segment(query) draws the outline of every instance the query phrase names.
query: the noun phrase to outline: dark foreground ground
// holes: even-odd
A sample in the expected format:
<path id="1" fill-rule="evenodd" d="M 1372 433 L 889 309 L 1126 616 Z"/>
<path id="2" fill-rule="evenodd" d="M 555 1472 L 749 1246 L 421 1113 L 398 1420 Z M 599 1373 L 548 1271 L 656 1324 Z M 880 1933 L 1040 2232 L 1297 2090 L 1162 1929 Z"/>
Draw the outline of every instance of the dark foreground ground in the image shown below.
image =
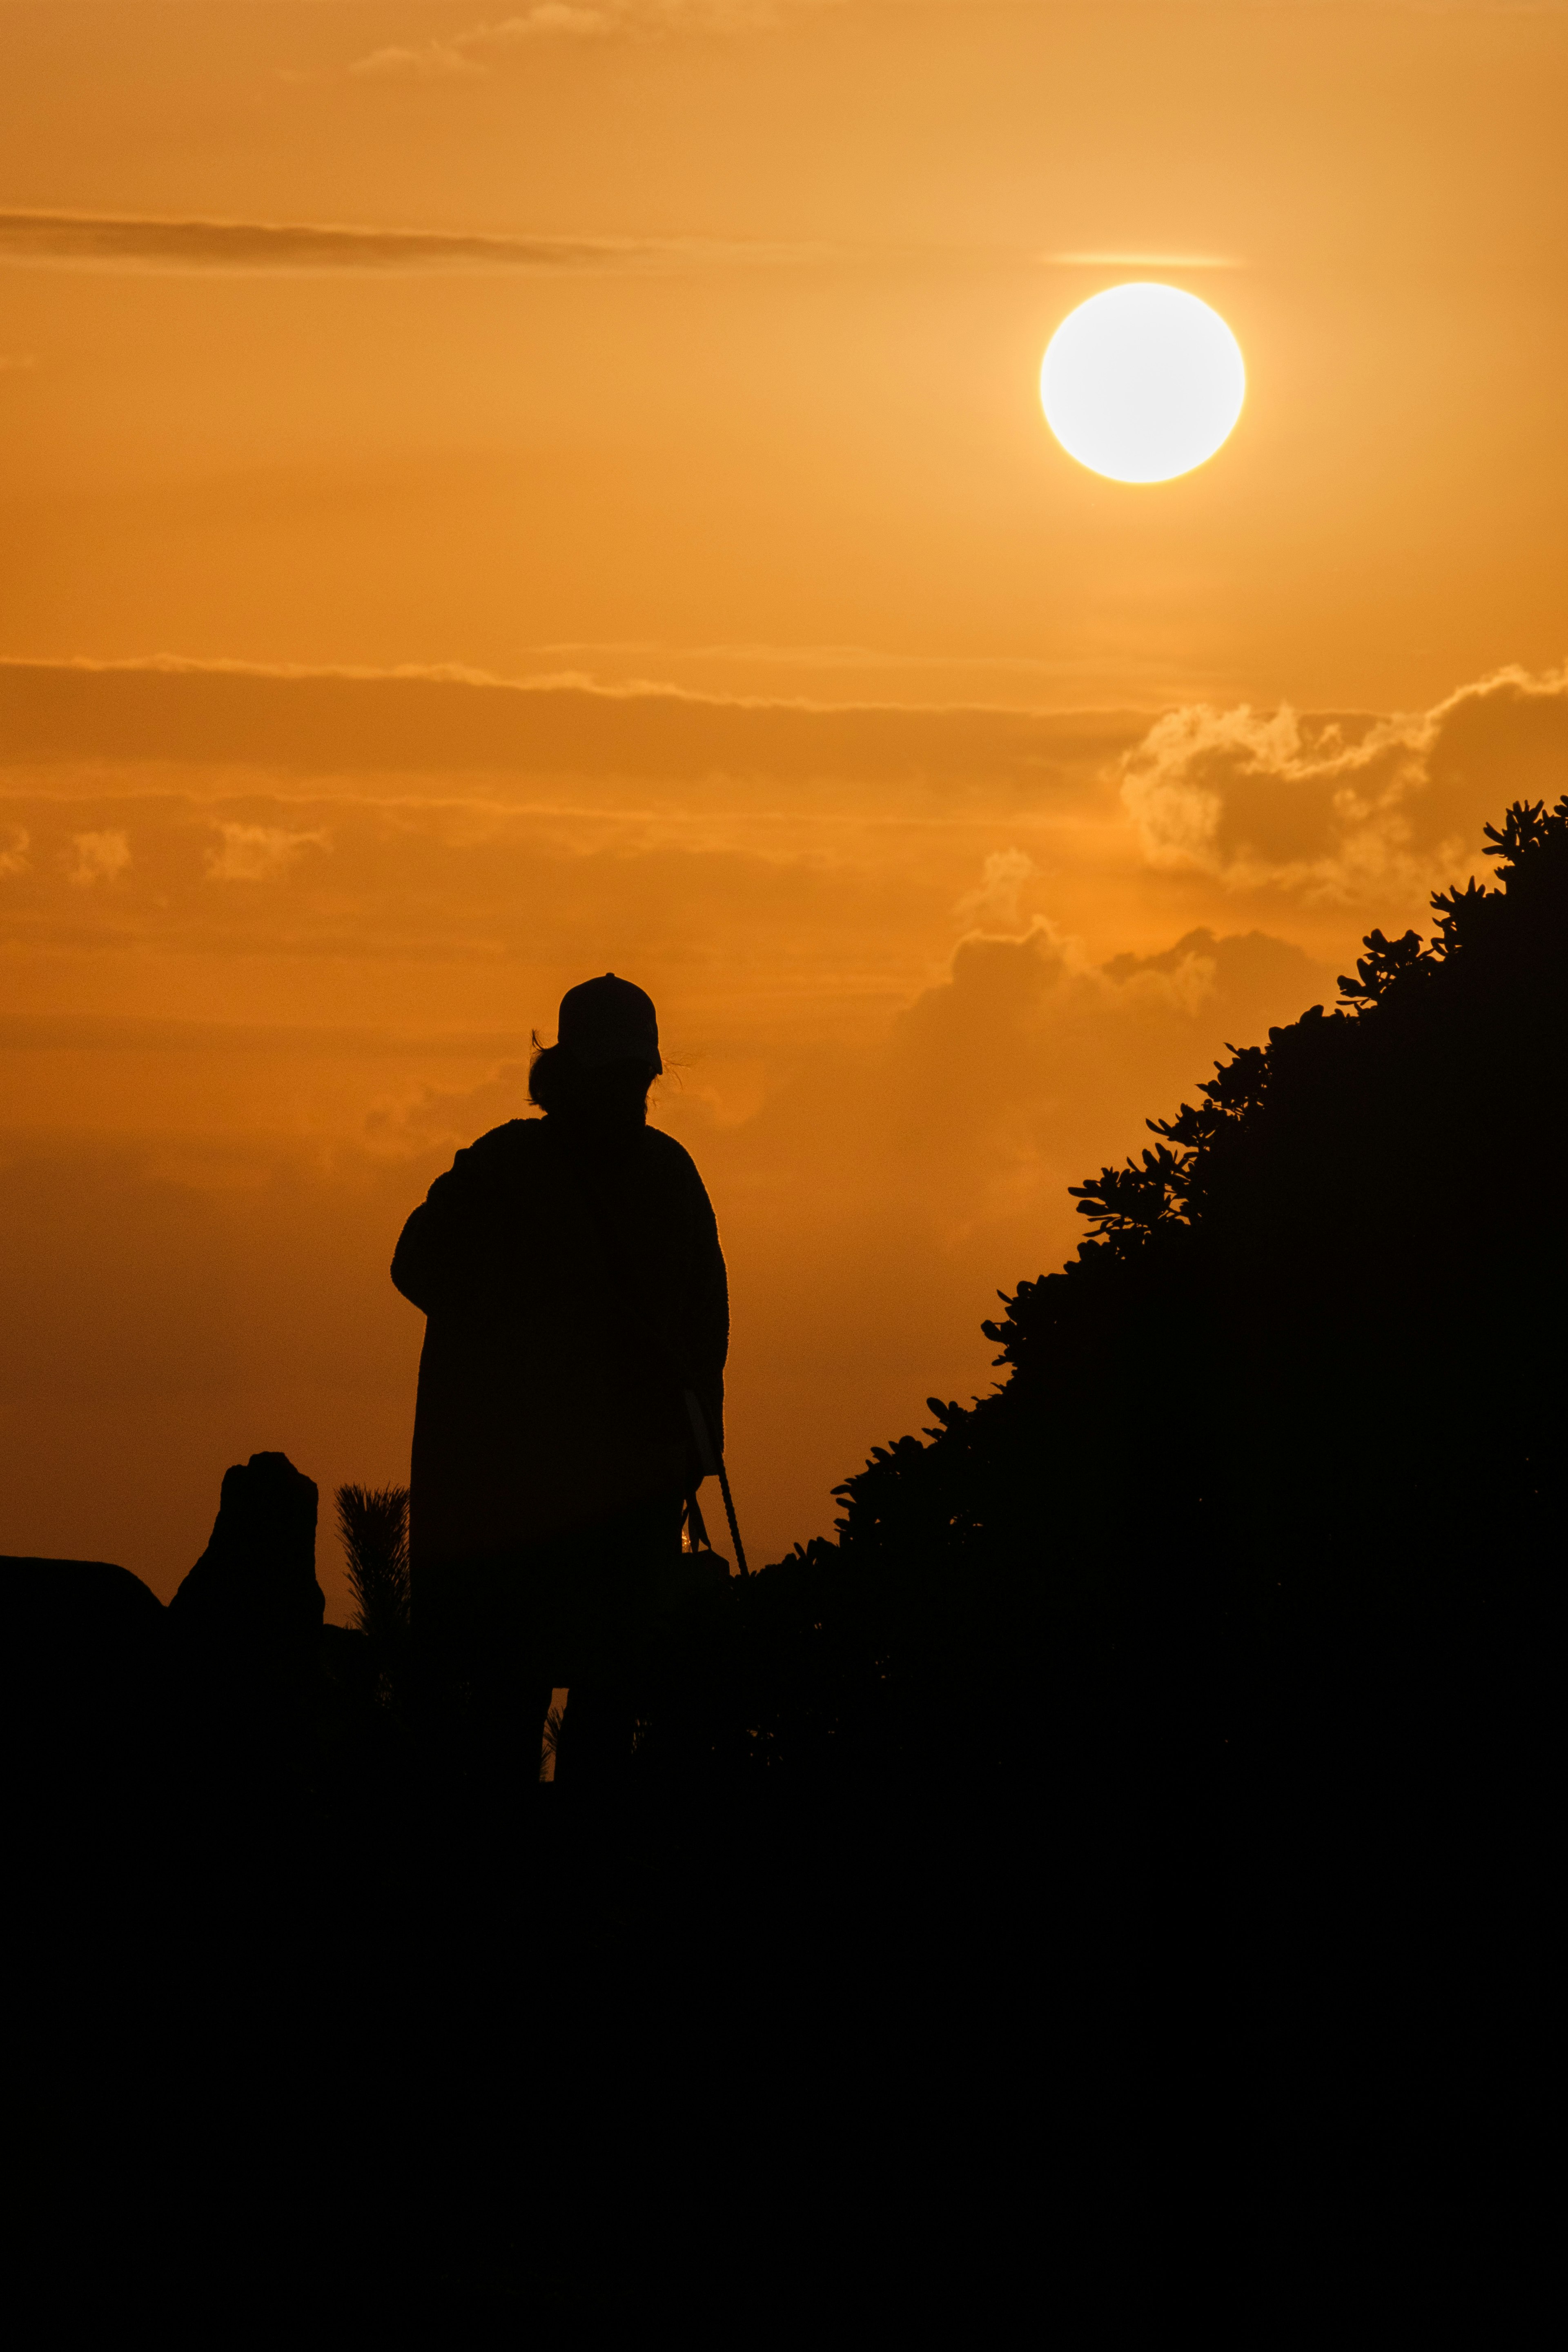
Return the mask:
<path id="1" fill-rule="evenodd" d="M 248 1790 L 198 1767 L 157 1782 L 108 1764 L 14 1781 L 24 1816 L 12 1855 L 14 2109 L 23 2271 L 41 2263 L 53 2336 L 102 2322 L 226 2339 L 266 2327 L 457 2343 L 681 2334 L 1047 2335 L 1072 2343 L 1189 2330 L 1251 2344 L 1405 2328 L 1415 2309 L 1505 2313 L 1540 2226 L 1552 1875 L 1534 1743 L 1515 1741 L 1477 1783 L 1341 1723 L 1309 1753 L 1226 1760 L 1084 1754 L 1020 1798 L 940 1757 L 927 1778 L 810 1791 L 648 1792 L 590 1809 L 548 1785 L 503 1808 L 437 1781 Z"/>

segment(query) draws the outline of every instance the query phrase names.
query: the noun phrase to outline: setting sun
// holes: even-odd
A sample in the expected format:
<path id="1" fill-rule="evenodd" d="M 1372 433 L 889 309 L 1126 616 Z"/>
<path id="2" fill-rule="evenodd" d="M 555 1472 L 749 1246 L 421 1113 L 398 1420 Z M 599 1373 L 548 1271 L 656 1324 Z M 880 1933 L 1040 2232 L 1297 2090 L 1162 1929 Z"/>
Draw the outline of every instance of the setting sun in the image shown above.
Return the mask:
<path id="1" fill-rule="evenodd" d="M 1076 461 L 1101 476 L 1127 483 L 1155 483 L 1179 477 L 1204 463 L 1226 441 L 1239 415 L 1246 392 L 1245 364 L 1234 334 L 1215 310 L 1191 294 L 1157 283 L 1129 283 L 1108 289 L 1080 305 L 1062 322 L 1047 348 L 1041 370 L 1041 404 L 1055 436 Z"/>

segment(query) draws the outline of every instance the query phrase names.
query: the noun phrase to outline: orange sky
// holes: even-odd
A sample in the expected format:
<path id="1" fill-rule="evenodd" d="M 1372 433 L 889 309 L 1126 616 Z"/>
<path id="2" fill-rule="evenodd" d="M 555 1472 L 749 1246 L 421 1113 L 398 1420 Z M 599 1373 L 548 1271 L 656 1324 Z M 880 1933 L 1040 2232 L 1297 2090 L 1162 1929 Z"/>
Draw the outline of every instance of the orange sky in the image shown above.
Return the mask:
<path id="1" fill-rule="evenodd" d="M 717 1202 L 735 1284 L 732 1469 L 757 1557 L 831 1523 L 830 1486 L 880 1441 L 989 1377 L 978 1324 L 997 1287 L 1058 1262 L 1075 1236 L 1066 1184 L 1136 1145 L 1223 1049 L 1326 994 L 1369 923 L 1403 929 L 1515 791 L 1561 791 L 1567 752 L 1568 9 L 1372 5 L 939 6 L 604 0 L 519 12 L 320 0 L 0 0 L 0 1307 L 5 1321 L 0 1547 L 118 1558 L 167 1592 L 202 1546 L 227 1461 L 278 1444 L 327 1486 L 404 1473 L 421 1322 L 384 1279 L 399 1222 L 458 1142 L 519 1108 L 528 1041 L 571 981 L 612 965 L 654 991 L 679 1074 L 658 1112 L 696 1150 Z M 1233 441 L 1194 475 L 1143 489 L 1091 478 L 1055 446 L 1038 412 L 1039 355 L 1073 303 L 1126 276 L 1158 276 L 1216 304 L 1247 352 L 1250 396 Z M 1157 1409 L 1157 1370 L 1130 1366 L 1125 1410 Z"/>

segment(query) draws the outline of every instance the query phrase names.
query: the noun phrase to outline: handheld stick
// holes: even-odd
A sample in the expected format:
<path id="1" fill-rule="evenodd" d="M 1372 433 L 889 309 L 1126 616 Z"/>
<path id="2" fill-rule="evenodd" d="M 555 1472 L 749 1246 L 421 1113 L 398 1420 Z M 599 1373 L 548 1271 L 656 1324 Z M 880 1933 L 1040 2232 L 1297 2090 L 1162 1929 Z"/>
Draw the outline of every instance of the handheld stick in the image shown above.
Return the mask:
<path id="1" fill-rule="evenodd" d="M 739 1571 L 742 1577 L 750 1576 L 727 1474 L 721 1455 L 713 1445 L 707 1420 L 700 1401 L 694 1391 L 687 1389 L 684 1392 L 686 1405 L 702 1471 L 718 1476 Z"/>

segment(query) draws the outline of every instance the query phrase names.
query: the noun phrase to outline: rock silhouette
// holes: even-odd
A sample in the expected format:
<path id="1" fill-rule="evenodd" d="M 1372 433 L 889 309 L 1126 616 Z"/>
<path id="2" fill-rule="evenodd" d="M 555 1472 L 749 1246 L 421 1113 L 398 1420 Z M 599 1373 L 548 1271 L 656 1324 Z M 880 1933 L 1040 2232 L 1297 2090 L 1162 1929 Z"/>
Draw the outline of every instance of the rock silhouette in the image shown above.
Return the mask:
<path id="1" fill-rule="evenodd" d="M 113 1815 L 129 1779 L 144 1778 L 165 1696 L 167 1612 L 150 1588 L 124 1567 L 100 1561 L 0 1556 L 0 1600 L 6 1629 L 5 1714 L 14 1775 L 47 1822 L 68 1801 L 77 1807 L 106 1807 Z"/>
<path id="2" fill-rule="evenodd" d="M 336 1748 L 335 1716 L 363 1705 L 363 1679 L 338 1653 L 362 1646 L 352 1634 L 323 1627 L 325 1598 L 314 1574 L 318 1488 L 281 1454 L 268 1451 L 226 1470 L 211 1538 L 168 1605 L 174 1688 L 166 1741 L 180 1801 L 217 1829 L 238 1817 L 257 1821 L 307 1801 Z"/>
<path id="3" fill-rule="evenodd" d="M 314 1572 L 319 1489 L 280 1453 L 258 1453 L 225 1473 L 219 1508 L 206 1549 L 181 1583 L 170 1604 L 171 1620 L 183 1636 L 238 1652 L 296 1659 L 309 1656 L 324 1621 L 325 1597 Z"/>
<path id="4" fill-rule="evenodd" d="M 46 1647 L 79 1657 L 100 1651 L 114 1654 L 148 1638 L 155 1639 L 164 1617 L 163 1606 L 144 1581 L 121 1566 L 102 1561 L 0 1555 L 0 1581 L 5 1622 L 13 1641 L 24 1651 L 37 1656 Z"/>

